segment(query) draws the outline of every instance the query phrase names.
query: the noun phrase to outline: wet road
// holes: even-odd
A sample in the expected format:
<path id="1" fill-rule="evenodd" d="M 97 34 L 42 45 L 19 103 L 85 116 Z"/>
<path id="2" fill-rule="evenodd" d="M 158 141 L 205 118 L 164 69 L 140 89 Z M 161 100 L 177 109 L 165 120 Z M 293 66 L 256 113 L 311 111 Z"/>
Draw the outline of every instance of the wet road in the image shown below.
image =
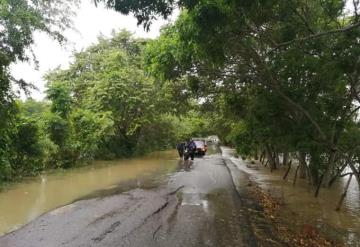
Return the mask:
<path id="1" fill-rule="evenodd" d="M 141 189 L 137 188 L 118 194 L 79 201 L 44 214 L 22 228 L 0 238 L 0 247 L 33 247 L 126 246 L 259 246 L 279 246 L 275 239 L 271 238 L 271 229 L 263 221 L 259 207 L 247 196 L 248 176 L 237 168 L 228 158 L 225 150 L 224 154 L 214 154 L 186 162 L 179 162 L 180 170 L 172 175 L 166 183 L 152 189 Z M 267 239 L 276 244 L 263 245 L 259 239 Z"/>

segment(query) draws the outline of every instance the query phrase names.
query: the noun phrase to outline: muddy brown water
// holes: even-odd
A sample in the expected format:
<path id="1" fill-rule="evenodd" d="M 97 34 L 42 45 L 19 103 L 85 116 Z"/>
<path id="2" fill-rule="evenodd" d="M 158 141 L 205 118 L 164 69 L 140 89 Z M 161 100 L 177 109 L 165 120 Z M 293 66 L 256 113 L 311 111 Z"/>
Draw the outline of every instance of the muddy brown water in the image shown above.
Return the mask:
<path id="1" fill-rule="evenodd" d="M 0 192 L 0 236 L 6 233 L 14 230 L 29 222 L 44 213 L 56 208 L 92 194 L 98 191 L 104 191 L 121 186 L 127 186 L 127 183 L 137 187 L 146 187 L 146 183 L 155 179 L 162 180 L 169 174 L 176 170 L 178 165 L 177 154 L 175 150 L 167 151 L 155 152 L 145 157 L 125 160 L 107 161 L 97 161 L 89 166 L 62 171 L 56 171 L 49 174 L 44 174 L 34 178 L 30 178 L 20 183 L 14 184 Z"/>
<path id="2" fill-rule="evenodd" d="M 315 226 L 319 231 L 324 233 L 331 238 L 342 242 L 348 246 L 360 246 L 360 193 L 358 185 L 354 178 L 351 183 L 340 211 L 338 213 L 335 209 L 344 190 L 348 177 L 343 178 L 330 189 L 322 188 L 318 198 L 314 198 L 314 187 L 308 185 L 306 181 L 298 178 L 295 186 L 293 186 L 294 172 L 295 166 L 285 182 L 282 178 L 285 172 L 284 167 L 272 172 L 259 164 L 256 165 L 259 169 L 250 168 L 246 166 L 250 162 L 244 162 L 240 159 L 232 158 L 239 168 L 249 173 L 252 179 L 259 184 L 261 188 L 280 199 L 283 203 L 291 212 L 283 212 L 286 221 L 295 227 L 301 228 L 304 224 L 309 224 Z"/>

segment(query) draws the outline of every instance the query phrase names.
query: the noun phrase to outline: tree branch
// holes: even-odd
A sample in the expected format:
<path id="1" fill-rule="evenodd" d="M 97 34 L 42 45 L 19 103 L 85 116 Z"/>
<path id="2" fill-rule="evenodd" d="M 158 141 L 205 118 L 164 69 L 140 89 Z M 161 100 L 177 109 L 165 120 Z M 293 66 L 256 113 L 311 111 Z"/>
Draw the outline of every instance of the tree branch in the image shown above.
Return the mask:
<path id="1" fill-rule="evenodd" d="M 355 174 L 352 172 L 347 172 L 349 173 L 342 174 L 338 177 L 344 177 L 348 175 Z"/>
<path id="2" fill-rule="evenodd" d="M 344 28 L 332 30 L 315 34 L 309 36 L 291 40 L 289 41 L 278 44 L 278 45 L 269 51 L 269 53 L 271 53 L 279 49 L 280 48 L 284 47 L 296 42 L 300 42 L 318 38 L 329 35 L 345 32 L 350 31 L 355 28 L 360 27 L 360 22 L 359 22 L 352 25 L 350 25 Z"/>
<path id="3" fill-rule="evenodd" d="M 323 141 L 326 141 L 326 136 L 319 125 L 306 109 L 299 104 L 294 101 L 282 91 L 279 87 L 277 82 L 273 77 L 271 73 L 267 67 L 264 63 L 260 56 L 254 48 L 250 46 L 250 49 L 254 55 L 254 57 L 256 60 L 258 65 L 263 68 L 263 73 L 266 75 L 265 78 L 271 80 L 272 86 L 272 87 L 278 94 L 281 97 L 292 106 L 299 111 L 305 115 L 306 117 L 312 124 L 316 129 L 320 136 Z"/>

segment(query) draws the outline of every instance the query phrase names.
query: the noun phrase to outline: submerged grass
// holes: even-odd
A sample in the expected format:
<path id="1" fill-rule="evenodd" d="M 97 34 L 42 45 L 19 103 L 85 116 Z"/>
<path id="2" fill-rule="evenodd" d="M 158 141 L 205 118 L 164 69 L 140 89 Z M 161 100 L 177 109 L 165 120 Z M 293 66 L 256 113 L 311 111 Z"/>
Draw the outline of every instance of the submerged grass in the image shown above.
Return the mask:
<path id="1" fill-rule="evenodd" d="M 340 247 L 345 245 L 338 240 L 331 239 L 326 234 L 321 232 L 315 227 L 311 224 L 307 223 L 303 223 L 299 225 L 293 224 L 294 221 L 301 222 L 305 222 L 301 219 L 299 219 L 300 216 L 292 212 L 278 199 L 265 192 L 265 191 L 258 186 L 252 186 L 252 194 L 253 198 L 257 200 L 262 207 L 264 211 L 265 216 L 273 225 L 277 235 L 281 240 L 289 246 L 299 247 L 310 246 L 318 247 L 327 246 L 331 246 Z"/>

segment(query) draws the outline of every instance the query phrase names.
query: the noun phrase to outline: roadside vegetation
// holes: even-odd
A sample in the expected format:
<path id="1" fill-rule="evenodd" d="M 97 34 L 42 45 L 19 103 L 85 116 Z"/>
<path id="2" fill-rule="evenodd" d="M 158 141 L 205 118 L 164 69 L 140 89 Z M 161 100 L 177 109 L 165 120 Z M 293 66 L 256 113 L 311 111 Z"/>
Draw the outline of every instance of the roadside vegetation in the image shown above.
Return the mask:
<path id="1" fill-rule="evenodd" d="M 164 28 L 160 37 L 147 47 L 146 62 L 148 72 L 165 85 L 170 83 L 175 86 L 182 84 L 192 92 L 191 96 L 201 100 L 201 110 L 210 117 L 221 139 L 235 146 L 238 152 L 244 157 L 259 159 L 272 170 L 285 166 L 290 168 L 292 159 L 296 161 L 293 165 L 298 171 L 298 176 L 313 185 L 317 196 L 321 187 L 328 187 L 341 176 L 349 175 L 349 179 L 355 178 L 360 186 L 359 146 L 360 132 L 358 117 L 360 100 L 359 94 L 360 76 L 360 35 L 359 2 L 335 0 L 319 1 L 290 1 L 286 0 L 238 1 L 209 0 L 203 1 L 165 1 L 150 5 L 145 2 L 135 1 L 131 3 L 113 0 L 109 3 L 116 2 L 115 9 L 124 13 L 133 12 L 146 28 L 157 15 L 167 17 L 176 7 L 182 10 L 176 22 Z"/>
<path id="2" fill-rule="evenodd" d="M 9 46 L 9 54 L 1 53 L 7 60 L 2 61 L 3 75 L 1 92 L 0 159 L 0 182 L 7 182 L 38 173 L 47 169 L 68 168 L 89 163 L 95 159 L 112 159 L 136 156 L 152 151 L 173 148 L 178 141 L 207 133 L 207 120 L 196 112 L 197 105 L 195 101 L 187 99 L 173 100 L 178 91 L 183 91 L 182 88 L 171 90 L 156 83 L 155 79 L 144 70 L 144 50 L 149 41 L 135 38 L 128 31 L 120 31 L 109 38 L 99 37 L 98 42 L 85 50 L 74 54 L 74 62 L 65 70 L 57 69 L 48 73 L 45 77 L 47 82 L 46 99 L 42 101 L 37 101 L 30 98 L 25 101 L 19 100 L 13 88 L 20 87 L 25 91 L 33 87 L 20 80 L 14 80 L 9 71 L 9 65 L 13 62 L 27 60 L 25 49 L 31 44 L 32 40 L 20 42 L 23 47 L 18 54 L 11 54 L 19 45 L 15 37 L 12 44 L 2 39 L 2 47 Z M 18 6 L 16 2 L 6 1 L 9 6 L 25 11 L 17 14 L 17 19 L 28 13 L 30 19 L 20 20 L 25 22 L 25 30 L 31 38 L 31 29 L 36 29 L 39 23 L 32 23 L 32 18 L 38 17 L 45 22 L 45 13 L 40 9 L 35 13 L 30 12 L 31 7 L 26 5 L 26 1 Z M 17 31 L 12 27 L 8 27 L 8 37 L 23 36 L 23 29 Z M 11 19 L 7 22 L 11 23 L 18 20 Z"/>
<path id="3" fill-rule="evenodd" d="M 39 147 L 39 143 L 38 138 L 40 134 L 35 118 L 20 114 L 20 107 L 16 101 L 16 94 L 13 88 L 15 87 L 26 92 L 33 86 L 21 79 L 13 78 L 10 72 L 10 67 L 14 62 L 22 61 L 22 62 L 31 60 L 32 54 L 28 49 L 34 43 L 33 36 L 35 31 L 46 33 L 61 43 L 65 42 L 65 38 L 62 33 L 65 29 L 71 26 L 71 17 L 73 13 L 69 10 L 75 5 L 77 1 L 63 1 L 61 5 L 48 1 L 30 1 L 24 0 L 14 1 L 0 1 L 0 26 L 1 30 L 0 41 L 0 148 L 0 181 L 8 180 L 15 176 L 24 173 L 29 174 L 43 166 L 40 158 L 42 151 Z"/>
<path id="4" fill-rule="evenodd" d="M 32 43 L 32 32 L 36 30 L 45 31 L 62 42 L 61 31 L 71 23 L 68 16 L 63 22 L 49 21 L 48 8 L 43 8 L 42 1 L 34 1 L 34 6 L 25 1 L 9 1 L 0 4 L 11 6 L 20 12 L 1 13 L 6 34 L 1 38 L 0 139 L 0 181 L 10 180 L 23 174 L 32 174 L 47 168 L 60 167 L 65 168 L 96 159 L 126 157 L 172 146 L 177 141 L 195 135 L 217 133 L 224 142 L 235 146 L 243 157 L 259 159 L 273 170 L 282 166 L 298 168 L 298 176 L 309 181 L 315 188 L 328 187 L 337 179 L 346 174 L 360 183 L 360 131 L 358 118 L 360 101 L 360 14 L 358 1 L 328 0 L 305 1 L 301 0 L 265 0 L 225 1 L 221 0 L 189 1 L 104 1 L 110 7 L 125 14 L 134 13 L 140 24 L 149 29 L 153 20 L 159 16 L 168 17 L 177 7 L 182 11 L 175 22 L 163 28 L 161 36 L 155 40 L 134 39 L 126 30 L 115 34 L 109 39 L 100 36 L 98 43 L 75 55 L 75 60 L 69 69 L 52 71 L 45 77 L 48 82 L 47 100 L 40 102 L 30 100 L 23 102 L 17 101 L 11 86 L 12 82 L 25 89 L 30 87 L 21 80 L 14 81 L 8 68 L 13 62 L 29 60 L 25 51 Z M 15 28 L 20 22 L 22 26 Z"/>

